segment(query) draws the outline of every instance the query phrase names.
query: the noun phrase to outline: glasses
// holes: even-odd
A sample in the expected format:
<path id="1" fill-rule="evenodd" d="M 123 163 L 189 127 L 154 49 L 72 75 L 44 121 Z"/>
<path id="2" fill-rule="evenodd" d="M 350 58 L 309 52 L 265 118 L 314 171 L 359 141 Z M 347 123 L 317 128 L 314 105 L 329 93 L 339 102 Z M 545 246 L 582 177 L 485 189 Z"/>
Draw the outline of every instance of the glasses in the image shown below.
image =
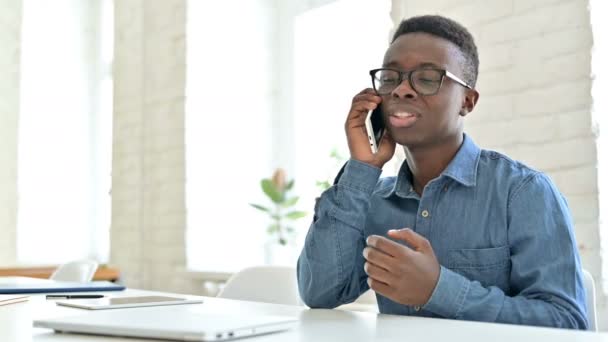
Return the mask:
<path id="1" fill-rule="evenodd" d="M 384 68 L 374 69 L 369 72 L 372 79 L 374 89 L 378 95 L 387 95 L 391 93 L 406 79 L 413 90 L 419 95 L 428 96 L 437 94 L 440 89 L 444 79 L 446 76 L 461 85 L 469 89 L 473 89 L 468 84 L 447 70 L 428 68 L 417 69 L 409 71 L 401 71 L 394 69 Z"/>

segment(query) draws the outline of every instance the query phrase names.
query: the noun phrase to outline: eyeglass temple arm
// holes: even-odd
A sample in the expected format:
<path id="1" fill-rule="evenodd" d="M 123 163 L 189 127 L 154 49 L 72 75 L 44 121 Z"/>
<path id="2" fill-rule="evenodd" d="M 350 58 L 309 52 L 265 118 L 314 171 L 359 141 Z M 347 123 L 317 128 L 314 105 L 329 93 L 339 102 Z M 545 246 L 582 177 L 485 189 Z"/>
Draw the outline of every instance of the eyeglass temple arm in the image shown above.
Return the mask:
<path id="1" fill-rule="evenodd" d="M 469 89 L 473 89 L 472 87 L 455 75 L 450 72 L 446 70 L 446 76 L 447 76 L 453 80 L 457 82 L 463 86 Z"/>

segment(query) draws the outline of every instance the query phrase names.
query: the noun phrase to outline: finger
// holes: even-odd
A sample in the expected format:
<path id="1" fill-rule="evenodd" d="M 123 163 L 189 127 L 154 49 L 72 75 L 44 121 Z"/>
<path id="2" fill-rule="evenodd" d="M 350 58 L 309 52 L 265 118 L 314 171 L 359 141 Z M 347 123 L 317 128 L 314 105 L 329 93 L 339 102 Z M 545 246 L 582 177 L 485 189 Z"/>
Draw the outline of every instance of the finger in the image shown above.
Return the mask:
<path id="1" fill-rule="evenodd" d="M 361 113 L 365 114 L 363 118 L 364 119 L 368 112 L 377 108 L 378 104 L 374 102 L 365 100 L 364 100 L 356 102 L 352 105 L 351 109 L 351 113 L 355 111 L 359 112 L 355 115 L 363 114 Z"/>
<path id="2" fill-rule="evenodd" d="M 369 277 L 367 281 L 369 287 L 374 291 L 386 297 L 390 297 L 392 291 L 391 287 L 387 284 L 375 279 L 371 277 Z"/>
<path id="3" fill-rule="evenodd" d="M 385 269 L 367 261 L 364 265 L 364 269 L 367 275 L 384 283 L 388 284 L 392 283 L 393 275 Z"/>
<path id="4" fill-rule="evenodd" d="M 398 239 L 404 241 L 414 248 L 417 251 L 427 251 L 432 249 L 429 241 L 424 237 L 415 232 L 409 228 L 403 228 L 405 229 L 393 230 L 389 230 L 388 234 L 391 238 Z"/>
<path id="5" fill-rule="evenodd" d="M 405 255 L 411 249 L 398 243 L 390 240 L 384 237 L 376 235 L 370 235 L 367 239 L 367 244 L 372 247 L 376 248 L 389 255 L 395 257 L 400 257 Z"/>
<path id="6" fill-rule="evenodd" d="M 363 256 L 367 261 L 372 263 L 389 271 L 393 269 L 394 258 L 391 256 L 379 250 L 372 247 L 366 247 L 363 251 Z"/>
<path id="7" fill-rule="evenodd" d="M 357 95 L 366 94 L 372 94 L 376 95 L 376 93 L 374 89 L 372 88 L 366 88 L 364 89 L 357 94 Z"/>
<path id="8" fill-rule="evenodd" d="M 347 129 L 355 127 L 364 127 L 366 118 L 369 112 L 373 110 L 378 106 L 372 102 L 363 101 L 357 103 L 352 106 L 346 120 L 345 126 Z"/>
<path id="9" fill-rule="evenodd" d="M 368 93 L 362 93 L 364 94 L 359 94 L 354 97 L 352 101 L 353 104 L 360 101 L 366 101 L 373 102 L 378 104 L 382 101 L 381 97 L 377 95 Z"/>

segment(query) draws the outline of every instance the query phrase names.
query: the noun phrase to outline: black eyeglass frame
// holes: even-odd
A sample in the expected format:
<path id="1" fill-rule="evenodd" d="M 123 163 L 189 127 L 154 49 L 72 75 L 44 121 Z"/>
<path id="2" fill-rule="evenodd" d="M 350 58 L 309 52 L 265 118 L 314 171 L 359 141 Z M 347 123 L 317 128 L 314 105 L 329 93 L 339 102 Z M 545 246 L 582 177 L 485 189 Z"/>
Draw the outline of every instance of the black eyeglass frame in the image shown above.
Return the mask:
<path id="1" fill-rule="evenodd" d="M 441 88 L 445 77 L 447 77 L 466 88 L 473 89 L 470 85 L 452 73 L 445 69 L 435 68 L 421 68 L 415 69 L 408 71 L 402 71 L 397 69 L 391 68 L 377 68 L 369 71 L 372 80 L 372 84 L 375 92 L 379 95 L 387 95 L 393 92 L 396 88 L 400 86 L 405 79 L 407 79 L 410 86 L 417 94 L 424 96 L 429 96 L 436 95 Z M 414 85 L 412 77 L 412 73 L 419 71 L 426 71 L 431 70 L 440 72 L 441 76 L 439 84 L 436 91 L 432 93 L 427 94 L 423 94 L 418 91 Z M 374 77 L 376 73 L 383 70 L 388 70 L 393 71 L 398 73 L 399 77 L 397 85 L 390 92 L 384 93 L 380 93 L 376 87 L 375 77 Z"/>

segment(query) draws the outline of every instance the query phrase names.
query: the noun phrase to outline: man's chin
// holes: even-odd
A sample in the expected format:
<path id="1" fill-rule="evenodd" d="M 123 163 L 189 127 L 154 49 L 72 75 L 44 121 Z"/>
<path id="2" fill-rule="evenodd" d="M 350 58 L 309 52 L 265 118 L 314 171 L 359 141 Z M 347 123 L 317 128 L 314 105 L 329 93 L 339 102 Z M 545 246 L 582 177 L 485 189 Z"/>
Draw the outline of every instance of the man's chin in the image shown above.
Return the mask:
<path id="1" fill-rule="evenodd" d="M 401 132 L 391 132 L 391 136 L 396 143 L 400 145 L 408 148 L 417 147 L 423 145 L 424 141 L 423 137 L 418 134 L 409 134 Z"/>

